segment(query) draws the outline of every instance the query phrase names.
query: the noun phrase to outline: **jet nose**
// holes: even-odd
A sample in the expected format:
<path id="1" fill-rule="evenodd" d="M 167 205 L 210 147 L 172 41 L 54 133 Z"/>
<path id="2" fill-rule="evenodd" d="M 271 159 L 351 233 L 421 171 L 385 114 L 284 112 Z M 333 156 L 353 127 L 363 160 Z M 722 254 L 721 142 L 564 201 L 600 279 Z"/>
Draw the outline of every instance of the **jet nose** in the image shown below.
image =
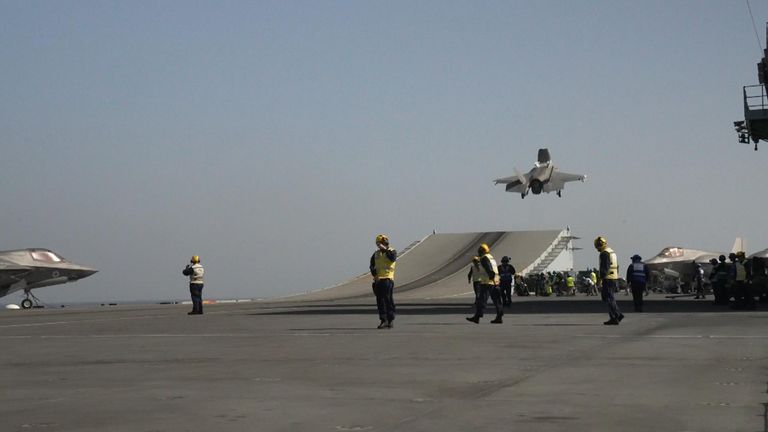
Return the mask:
<path id="1" fill-rule="evenodd" d="M 98 270 L 89 267 L 83 266 L 79 266 L 73 270 L 71 279 L 77 280 L 85 278 L 94 274 L 98 272 Z"/>

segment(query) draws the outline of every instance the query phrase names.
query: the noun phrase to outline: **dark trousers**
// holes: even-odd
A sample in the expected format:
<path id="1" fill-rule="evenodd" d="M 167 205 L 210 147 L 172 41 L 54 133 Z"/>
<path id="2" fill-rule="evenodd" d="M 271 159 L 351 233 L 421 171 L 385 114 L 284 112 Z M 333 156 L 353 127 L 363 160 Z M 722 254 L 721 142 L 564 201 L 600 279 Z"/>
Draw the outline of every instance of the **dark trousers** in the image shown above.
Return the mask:
<path id="1" fill-rule="evenodd" d="M 475 303 L 480 293 L 480 284 L 478 281 L 474 281 L 473 284 L 473 288 L 475 296 Z"/>
<path id="2" fill-rule="evenodd" d="M 633 298 L 634 308 L 635 312 L 643 312 L 643 295 L 646 288 L 646 283 L 634 283 L 634 281 L 631 285 L 631 289 Z"/>
<path id="3" fill-rule="evenodd" d="M 615 280 L 605 279 L 602 283 L 601 296 L 602 300 L 608 304 L 609 310 L 609 318 L 618 321 L 619 318 L 623 316 L 616 302 L 614 295 L 614 291 L 617 285 Z"/>
<path id="4" fill-rule="evenodd" d="M 202 314 L 203 312 L 203 302 L 202 298 L 203 284 L 190 284 L 189 286 L 191 298 L 193 306 L 192 312 Z"/>
<path id="5" fill-rule="evenodd" d="M 511 305 L 512 285 L 512 281 L 500 281 L 500 292 L 502 303 L 505 305 Z"/>
<path id="6" fill-rule="evenodd" d="M 734 300 L 734 307 L 738 309 L 752 309 L 756 308 L 754 296 L 751 292 L 750 287 L 746 282 L 738 281 L 733 282 Z"/>
<path id="7" fill-rule="evenodd" d="M 721 305 L 728 304 L 728 297 L 726 287 L 724 282 L 719 281 L 715 281 L 712 285 L 713 289 L 713 293 L 715 298 L 715 304 Z"/>
<path id="8" fill-rule="evenodd" d="M 496 285 L 481 284 L 478 297 L 477 297 L 475 305 L 476 308 L 475 317 L 482 317 L 484 314 L 484 309 L 489 296 L 489 294 L 495 307 L 497 318 L 503 316 L 503 306 L 501 300 L 500 290 Z"/>
<path id="9" fill-rule="evenodd" d="M 393 297 L 394 281 L 391 279 L 380 279 L 374 283 L 373 290 L 376 297 L 377 307 L 380 320 L 390 322 L 394 321 L 395 317 L 395 306 Z"/>
<path id="10" fill-rule="evenodd" d="M 703 281 L 697 278 L 696 283 L 696 297 L 705 298 L 704 288 L 703 283 Z"/>

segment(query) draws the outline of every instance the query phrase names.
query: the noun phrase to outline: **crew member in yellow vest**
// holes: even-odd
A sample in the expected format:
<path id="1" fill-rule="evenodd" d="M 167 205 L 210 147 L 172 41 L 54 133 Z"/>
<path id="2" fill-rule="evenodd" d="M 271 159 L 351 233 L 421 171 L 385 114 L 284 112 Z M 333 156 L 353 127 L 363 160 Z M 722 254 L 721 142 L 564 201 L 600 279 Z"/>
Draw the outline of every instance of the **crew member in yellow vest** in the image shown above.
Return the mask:
<path id="1" fill-rule="evenodd" d="M 609 305 L 609 320 L 603 323 L 606 325 L 617 325 L 624 317 L 617 304 L 614 295 L 617 288 L 617 282 L 619 277 L 618 268 L 618 260 L 614 251 L 608 247 L 606 239 L 602 237 L 597 237 L 594 242 L 595 247 L 599 253 L 599 269 L 601 285 L 601 299 Z"/>
<path id="2" fill-rule="evenodd" d="M 496 324 L 502 324 L 503 308 L 501 298 L 501 294 L 498 286 L 499 282 L 498 269 L 497 263 L 491 254 L 489 247 L 485 244 L 481 244 L 478 250 L 478 255 L 480 259 L 480 284 L 479 293 L 475 303 L 476 311 L 474 316 L 465 318 L 469 321 L 477 324 L 483 315 L 485 305 L 490 294 L 496 311 L 496 318 L 490 322 Z"/>
<path id="3" fill-rule="evenodd" d="M 373 286 L 373 290 L 376 297 L 377 306 L 380 322 L 377 329 L 392 328 L 395 317 L 395 307 L 393 295 L 395 271 L 397 256 L 397 252 L 389 246 L 389 240 L 386 235 L 381 234 L 376 237 L 376 243 L 377 249 L 370 258 L 370 271 L 374 279 Z"/>
<path id="4" fill-rule="evenodd" d="M 744 252 L 740 251 L 735 254 L 732 267 L 733 277 L 733 284 L 734 300 L 733 309 L 756 309 L 755 300 L 753 295 L 750 291 L 749 282 L 749 269 L 746 262 L 746 257 Z"/>
<path id="5" fill-rule="evenodd" d="M 183 271 L 183 275 L 188 276 L 190 281 L 189 286 L 193 309 L 187 314 L 192 315 L 203 314 L 203 308 L 202 291 L 204 286 L 204 282 L 203 278 L 204 274 L 204 269 L 200 262 L 199 256 L 195 255 L 191 257 L 190 264 L 192 265 L 187 265 Z"/>
<path id="6" fill-rule="evenodd" d="M 575 295 L 576 291 L 575 285 L 575 281 L 574 277 L 570 274 L 568 274 L 566 278 L 566 281 L 567 295 Z"/>
<path id="7" fill-rule="evenodd" d="M 467 276 L 468 278 L 468 283 L 472 283 L 474 292 L 474 297 L 473 306 L 477 300 L 479 294 L 479 290 L 482 270 L 480 266 L 480 258 L 476 256 L 473 257 L 469 272 Z"/>

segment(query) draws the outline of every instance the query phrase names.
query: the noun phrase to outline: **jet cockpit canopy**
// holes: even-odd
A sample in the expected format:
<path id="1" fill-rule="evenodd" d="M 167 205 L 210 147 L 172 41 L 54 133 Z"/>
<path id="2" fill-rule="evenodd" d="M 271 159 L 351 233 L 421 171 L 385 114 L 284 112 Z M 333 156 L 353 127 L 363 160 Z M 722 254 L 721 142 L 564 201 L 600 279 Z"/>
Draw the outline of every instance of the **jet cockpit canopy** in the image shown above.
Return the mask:
<path id="1" fill-rule="evenodd" d="M 685 250 L 683 248 L 679 247 L 667 247 L 669 248 L 665 248 L 660 252 L 659 256 L 666 258 L 676 258 L 681 257 L 685 254 Z"/>
<path id="2" fill-rule="evenodd" d="M 54 263 L 60 263 L 65 261 L 62 257 L 53 252 L 49 250 L 43 249 L 37 249 L 29 251 L 33 260 L 41 262 Z"/>

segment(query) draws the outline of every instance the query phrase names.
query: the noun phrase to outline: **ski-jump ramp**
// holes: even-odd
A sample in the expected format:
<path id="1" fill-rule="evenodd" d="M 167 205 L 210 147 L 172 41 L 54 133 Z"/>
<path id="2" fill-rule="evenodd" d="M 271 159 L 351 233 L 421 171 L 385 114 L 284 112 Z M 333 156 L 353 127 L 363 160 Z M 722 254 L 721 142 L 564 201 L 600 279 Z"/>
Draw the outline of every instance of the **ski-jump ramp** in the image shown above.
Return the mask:
<path id="1" fill-rule="evenodd" d="M 413 244 L 398 255 L 395 282 L 395 299 L 434 299 L 473 295 L 472 287 L 467 281 L 469 266 L 480 244 L 487 243 L 491 249 L 491 253 L 499 263 L 502 256 L 509 256 L 518 273 L 547 270 L 553 262 L 573 266 L 570 231 L 565 230 L 456 233 L 433 234 Z M 284 298 L 293 301 L 327 301 L 370 297 L 372 293 L 372 278 L 367 271 L 361 275 L 338 285 L 316 291 Z"/>

